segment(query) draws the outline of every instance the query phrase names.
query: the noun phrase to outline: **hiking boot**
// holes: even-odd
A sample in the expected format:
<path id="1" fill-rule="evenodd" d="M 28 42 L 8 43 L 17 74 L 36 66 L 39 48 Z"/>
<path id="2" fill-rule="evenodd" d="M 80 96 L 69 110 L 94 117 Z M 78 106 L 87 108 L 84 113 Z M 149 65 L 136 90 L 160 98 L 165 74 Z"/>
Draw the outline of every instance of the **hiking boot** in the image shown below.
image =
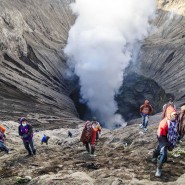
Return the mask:
<path id="1" fill-rule="evenodd" d="M 91 157 L 96 157 L 96 154 L 90 154 Z"/>
<path id="2" fill-rule="evenodd" d="M 160 177 L 161 175 L 161 169 L 157 168 L 157 170 L 155 174 L 156 177 Z"/>

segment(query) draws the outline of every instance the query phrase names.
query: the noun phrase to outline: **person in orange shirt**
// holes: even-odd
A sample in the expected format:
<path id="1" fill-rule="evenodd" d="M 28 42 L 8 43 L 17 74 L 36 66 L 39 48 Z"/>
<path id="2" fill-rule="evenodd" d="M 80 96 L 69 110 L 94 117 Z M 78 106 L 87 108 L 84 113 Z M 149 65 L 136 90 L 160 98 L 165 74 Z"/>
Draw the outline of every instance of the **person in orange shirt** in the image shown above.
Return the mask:
<path id="1" fill-rule="evenodd" d="M 2 125 L 0 125 L 0 150 L 5 151 L 8 155 L 9 151 L 9 150 L 4 143 L 5 139 L 5 132 L 6 130 L 4 126 Z"/>
<path id="2" fill-rule="evenodd" d="M 101 134 L 101 127 L 99 121 L 98 123 L 96 117 L 93 117 L 92 122 L 92 123 L 94 126 L 96 134 L 96 141 L 100 140 L 99 139 L 99 135 Z"/>
<path id="3" fill-rule="evenodd" d="M 141 123 L 140 128 L 143 128 L 145 132 L 146 130 L 147 132 L 148 121 L 150 113 L 151 115 L 153 111 L 153 107 L 151 106 L 149 101 L 147 100 L 145 100 L 143 105 L 141 105 L 140 110 L 140 111 L 142 118 L 142 125 Z"/>
<path id="4" fill-rule="evenodd" d="M 161 175 L 161 170 L 163 165 L 167 160 L 167 151 L 169 150 L 171 151 L 176 146 L 177 138 L 178 140 L 177 127 L 177 113 L 172 111 L 170 120 L 169 120 L 166 118 L 163 119 L 160 123 L 158 127 L 157 134 L 158 144 L 156 148 L 153 152 L 153 155 L 152 162 L 157 162 L 157 170 L 155 176 L 160 177 Z M 159 160 L 157 160 L 158 158 L 159 155 Z"/>

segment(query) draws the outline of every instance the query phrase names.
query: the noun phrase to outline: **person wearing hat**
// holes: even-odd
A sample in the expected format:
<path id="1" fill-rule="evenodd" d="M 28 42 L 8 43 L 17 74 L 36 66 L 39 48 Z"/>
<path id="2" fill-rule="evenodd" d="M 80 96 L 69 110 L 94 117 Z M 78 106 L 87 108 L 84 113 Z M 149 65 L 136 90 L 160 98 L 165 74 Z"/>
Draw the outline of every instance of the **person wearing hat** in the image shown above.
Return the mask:
<path id="1" fill-rule="evenodd" d="M 9 150 L 4 143 L 5 139 L 5 134 L 4 134 L 6 129 L 1 125 L 0 126 L 0 150 L 5 151 L 8 155 L 9 151 Z"/>
<path id="2" fill-rule="evenodd" d="M 153 107 L 151 106 L 149 101 L 147 100 L 145 100 L 143 105 L 140 106 L 140 111 L 142 118 L 142 125 L 141 123 L 140 128 L 144 129 L 144 131 L 147 131 L 148 121 L 150 113 L 151 115 L 153 111 Z"/>
<path id="3" fill-rule="evenodd" d="M 157 134 L 158 144 L 156 148 L 153 152 L 153 155 L 152 162 L 157 162 L 157 168 L 155 176 L 158 177 L 160 177 L 163 164 L 167 161 L 167 153 L 168 149 L 169 151 L 173 150 L 176 145 L 178 137 L 177 128 L 177 113 L 172 111 L 170 120 L 166 119 L 163 119 L 160 123 L 158 127 Z M 159 156 L 159 160 L 158 158 Z"/>
<path id="4" fill-rule="evenodd" d="M 25 149 L 28 151 L 28 156 L 36 155 L 36 149 L 34 148 L 33 137 L 33 133 L 32 126 L 30 124 L 29 125 L 27 119 L 25 117 L 21 117 L 23 118 L 20 118 L 20 124 L 18 130 L 19 134 L 21 137 L 22 138 Z"/>
<path id="5" fill-rule="evenodd" d="M 179 135 L 178 140 L 178 141 L 182 141 L 180 140 L 184 137 L 185 133 L 185 106 L 184 104 L 181 108 L 180 112 L 179 112 L 178 116 L 177 120 L 178 118 L 178 123 L 177 130 Z"/>

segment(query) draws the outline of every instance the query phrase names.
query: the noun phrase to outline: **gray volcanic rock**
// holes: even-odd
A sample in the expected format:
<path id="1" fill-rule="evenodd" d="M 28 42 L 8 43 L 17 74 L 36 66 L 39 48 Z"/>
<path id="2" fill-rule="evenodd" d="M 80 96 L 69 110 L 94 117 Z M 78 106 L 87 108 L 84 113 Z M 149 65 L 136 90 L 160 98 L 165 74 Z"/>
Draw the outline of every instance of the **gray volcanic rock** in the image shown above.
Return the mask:
<path id="1" fill-rule="evenodd" d="M 5 115 L 14 116 L 16 118 L 21 115 L 26 115 L 31 119 L 39 120 L 42 116 L 42 122 L 46 123 L 53 122 L 59 123 L 61 119 L 68 122 L 74 119 L 75 121 L 78 115 L 72 100 L 68 97 L 71 90 L 70 85 L 65 82 L 65 71 L 67 67 L 64 55 L 62 50 L 66 44 L 69 30 L 74 21 L 74 19 L 68 5 L 70 1 L 64 0 L 44 0 L 46 1 L 38 0 L 14 0 L 0 0 L 0 95 L 1 119 L 5 119 Z"/>
<path id="2" fill-rule="evenodd" d="M 150 37 L 146 39 L 139 56 L 140 64 L 140 68 L 137 73 L 141 73 L 149 78 L 151 78 L 157 82 L 167 93 L 171 93 L 175 96 L 175 100 L 178 105 L 182 105 L 185 101 L 185 60 L 184 56 L 185 52 L 185 45 L 184 47 L 185 39 L 185 30 L 184 26 L 185 22 L 185 0 L 172 0 L 166 1 L 158 0 L 158 10 L 156 18 L 153 23 L 154 27 L 154 32 Z"/>

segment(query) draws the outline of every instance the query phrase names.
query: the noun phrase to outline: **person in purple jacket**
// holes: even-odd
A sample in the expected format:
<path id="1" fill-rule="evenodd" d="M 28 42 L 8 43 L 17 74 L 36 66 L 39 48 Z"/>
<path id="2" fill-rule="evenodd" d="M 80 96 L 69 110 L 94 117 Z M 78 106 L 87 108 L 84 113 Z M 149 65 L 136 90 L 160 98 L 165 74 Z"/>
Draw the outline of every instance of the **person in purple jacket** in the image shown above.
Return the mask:
<path id="1" fill-rule="evenodd" d="M 19 121 L 20 121 L 20 125 L 18 129 L 19 134 L 21 137 L 23 141 L 24 146 L 28 152 L 28 156 L 36 155 L 36 149 L 34 148 L 33 137 L 33 133 L 32 126 L 29 124 L 28 123 L 27 119 L 25 117 L 21 117 Z"/>

